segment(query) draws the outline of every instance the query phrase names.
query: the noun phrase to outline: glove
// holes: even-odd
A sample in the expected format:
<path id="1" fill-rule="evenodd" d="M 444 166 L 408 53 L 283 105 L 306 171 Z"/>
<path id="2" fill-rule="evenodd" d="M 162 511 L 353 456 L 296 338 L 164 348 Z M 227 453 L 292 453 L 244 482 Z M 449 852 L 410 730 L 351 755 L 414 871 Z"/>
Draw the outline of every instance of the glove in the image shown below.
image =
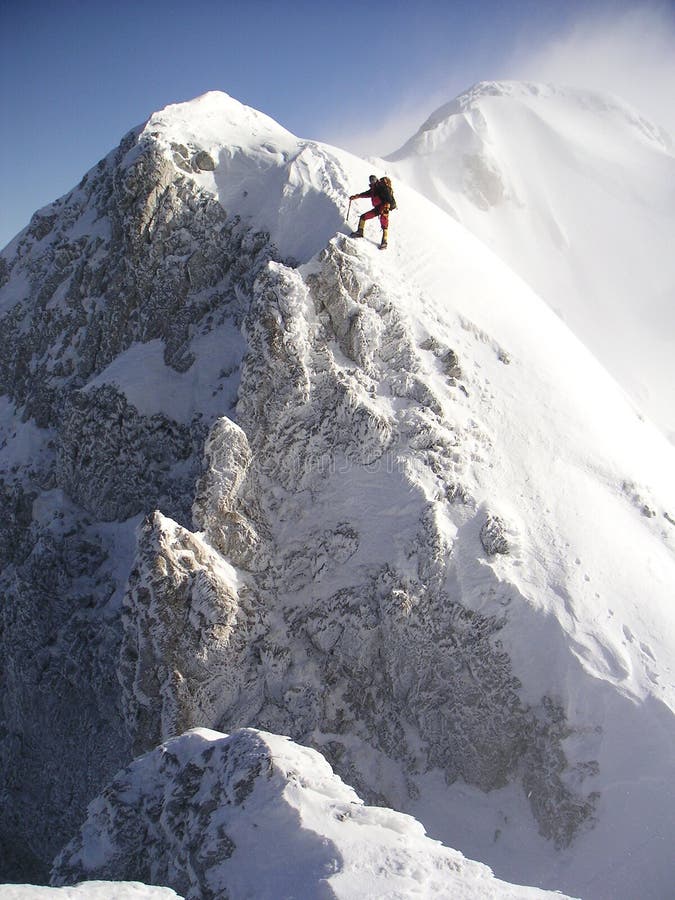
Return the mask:
<path id="1" fill-rule="evenodd" d="M 353 200 L 358 199 L 357 195 L 351 195 L 349 198 L 350 201 L 355 201 Z"/>
<path id="2" fill-rule="evenodd" d="M 385 215 L 389 213 L 390 211 L 390 206 L 388 203 L 384 203 L 380 206 L 379 210 L 381 215 Z"/>

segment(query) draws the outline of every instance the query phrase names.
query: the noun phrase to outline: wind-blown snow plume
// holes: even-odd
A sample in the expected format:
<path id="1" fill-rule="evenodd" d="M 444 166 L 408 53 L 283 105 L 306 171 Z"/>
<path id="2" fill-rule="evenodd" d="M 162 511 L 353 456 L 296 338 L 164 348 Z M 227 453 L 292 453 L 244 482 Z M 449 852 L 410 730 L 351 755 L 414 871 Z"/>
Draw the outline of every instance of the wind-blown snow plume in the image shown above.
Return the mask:
<path id="1" fill-rule="evenodd" d="M 522 43 L 505 66 L 511 78 L 561 84 L 599 91 L 622 97 L 659 125 L 666 128 L 675 136 L 675 112 L 672 101 L 672 87 L 675 82 L 675 62 L 672 51 L 675 40 L 675 19 L 672 4 L 655 2 L 643 2 L 621 9 L 607 6 L 605 10 L 592 8 L 583 11 L 562 34 L 546 41 Z"/>

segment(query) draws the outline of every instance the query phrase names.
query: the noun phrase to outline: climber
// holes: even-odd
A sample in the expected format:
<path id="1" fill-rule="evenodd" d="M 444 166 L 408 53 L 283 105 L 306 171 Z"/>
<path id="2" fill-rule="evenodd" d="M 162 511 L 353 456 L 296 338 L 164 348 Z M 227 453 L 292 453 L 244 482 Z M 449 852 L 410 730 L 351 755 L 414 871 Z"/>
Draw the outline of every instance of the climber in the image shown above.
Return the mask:
<path id="1" fill-rule="evenodd" d="M 351 237 L 359 238 L 364 236 L 364 228 L 366 220 L 379 216 L 380 224 L 382 228 L 382 238 L 379 249 L 386 249 L 388 240 L 388 232 L 389 212 L 397 207 L 390 179 L 386 177 L 379 179 L 374 175 L 369 175 L 369 189 L 361 193 L 350 196 L 350 202 L 356 199 L 367 198 L 372 199 L 373 208 L 360 216 L 357 230 L 351 233 Z"/>

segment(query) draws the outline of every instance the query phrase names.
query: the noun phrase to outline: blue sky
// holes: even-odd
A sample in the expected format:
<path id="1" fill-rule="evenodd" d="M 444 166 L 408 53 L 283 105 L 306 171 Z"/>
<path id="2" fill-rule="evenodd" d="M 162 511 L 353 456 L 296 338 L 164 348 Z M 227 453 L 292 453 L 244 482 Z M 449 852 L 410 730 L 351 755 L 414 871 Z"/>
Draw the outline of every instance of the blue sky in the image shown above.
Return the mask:
<path id="1" fill-rule="evenodd" d="M 66 192 L 133 127 L 162 107 L 218 88 L 271 116 L 296 135 L 332 142 L 358 153 L 384 155 L 405 142 L 433 110 L 479 80 L 514 78 L 576 82 L 588 87 L 625 86 L 618 92 L 663 122 L 675 94 L 675 41 L 675 4 L 536 0 L 453 2 L 427 0 L 392 2 L 231 0 L 188 2 L 65 0 L 0 0 L 0 248 L 28 223 L 32 212 Z"/>

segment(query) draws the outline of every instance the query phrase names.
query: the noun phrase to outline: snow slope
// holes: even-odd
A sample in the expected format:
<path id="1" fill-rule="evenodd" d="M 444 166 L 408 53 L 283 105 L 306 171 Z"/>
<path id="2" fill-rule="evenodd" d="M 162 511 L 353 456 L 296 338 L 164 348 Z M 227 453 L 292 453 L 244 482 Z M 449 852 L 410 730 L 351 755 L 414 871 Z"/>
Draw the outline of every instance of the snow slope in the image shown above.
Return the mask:
<path id="1" fill-rule="evenodd" d="M 176 363 L 161 332 L 131 334 L 77 388 L 76 413 L 113 385 L 152 433 L 160 413 L 198 436 L 197 421 L 208 433 L 190 529 L 157 512 L 142 525 L 128 589 L 116 574 L 124 631 L 119 667 L 125 723 L 145 747 L 196 724 L 229 730 L 246 724 L 293 735 L 327 754 L 343 776 L 385 804 L 414 814 L 433 837 L 492 867 L 499 878 L 599 900 L 666 897 L 674 875 L 669 843 L 675 824 L 674 698 L 675 450 L 655 427 L 640 420 L 613 379 L 538 294 L 455 218 L 399 179 L 387 254 L 375 248 L 376 224 L 359 243 L 338 234 L 349 195 L 365 187 L 370 166 L 342 151 L 298 139 L 224 95 L 212 94 L 154 115 L 144 132 L 181 177 L 222 205 L 239 226 L 266 233 L 277 248 L 273 260 L 259 262 L 255 283 L 236 282 L 240 319 L 212 321 L 197 305 Z M 70 474 L 64 450 L 54 479 L 95 517 L 102 505 L 95 459 L 84 486 Z M 56 436 L 68 449 L 85 439 L 100 448 L 132 413 L 114 408 L 90 428 Z M 14 464 L 18 445 L 46 449 L 9 403 L 5 451 Z M 100 530 L 122 547 L 139 520 L 113 511 Z M 23 297 L 20 264 L 1 298 L 8 309 Z M 35 507 L 50 523 L 57 512 L 53 488 Z M 134 145 L 114 174 L 122 182 L 141 154 Z M 169 489 L 149 495 L 147 514 L 171 499 Z M 124 493 L 130 461 L 115 472 L 116 493 Z M 64 316 L 66 289 L 59 287 L 51 302 Z M 184 212 L 162 200 L 168 221 Z M 22 249 L 24 262 L 40 252 L 39 243 Z M 38 365 L 67 343 L 57 338 Z M 203 150 L 202 166 L 185 168 Z M 143 496 L 142 482 L 127 493 Z"/>
<path id="2" fill-rule="evenodd" d="M 455 348 L 465 372 L 469 398 L 450 390 L 444 397 L 442 420 L 468 425 L 478 445 L 467 462 L 477 510 L 487 507 L 506 521 L 512 553 L 489 560 L 462 551 L 477 535 L 482 517 L 448 526 L 448 541 L 456 547 L 463 600 L 482 612 L 505 613 L 507 623 L 501 634 L 527 697 L 533 701 L 544 693 L 560 698 L 570 722 L 580 729 L 565 742 L 565 750 L 583 766 L 582 756 L 598 760 L 599 774 L 590 778 L 600 795 L 599 824 L 571 850 L 543 864 L 557 869 L 557 879 L 539 870 L 544 882 L 584 896 L 663 896 L 674 873 L 666 843 L 675 823 L 670 793 L 673 782 L 673 672 L 675 625 L 673 608 L 675 469 L 672 449 L 654 428 L 639 421 L 613 381 L 538 299 L 468 241 L 461 230 L 404 194 L 406 217 L 397 222 L 396 249 L 390 258 L 373 260 L 375 282 L 405 284 L 412 327 L 426 325 L 437 339 Z M 474 845 L 465 816 L 442 835 L 512 880 L 522 880 L 511 865 L 515 854 L 530 852 L 527 837 L 487 847 L 485 835 Z M 639 867 L 625 866 L 638 845 L 651 845 L 654 887 L 646 888 Z M 460 787 L 457 797 L 473 796 L 481 807 L 484 800 Z M 529 870 L 528 883 L 541 883 Z"/>
<path id="3" fill-rule="evenodd" d="M 675 213 L 675 153 L 672 137 L 620 100 L 610 96 L 557 86 L 507 82 L 480 84 L 435 112 L 406 145 L 386 160 L 386 167 L 458 219 L 521 275 L 592 351 L 632 397 L 637 409 L 657 423 L 672 440 L 675 433 L 675 305 L 675 249 L 672 224 Z"/>

